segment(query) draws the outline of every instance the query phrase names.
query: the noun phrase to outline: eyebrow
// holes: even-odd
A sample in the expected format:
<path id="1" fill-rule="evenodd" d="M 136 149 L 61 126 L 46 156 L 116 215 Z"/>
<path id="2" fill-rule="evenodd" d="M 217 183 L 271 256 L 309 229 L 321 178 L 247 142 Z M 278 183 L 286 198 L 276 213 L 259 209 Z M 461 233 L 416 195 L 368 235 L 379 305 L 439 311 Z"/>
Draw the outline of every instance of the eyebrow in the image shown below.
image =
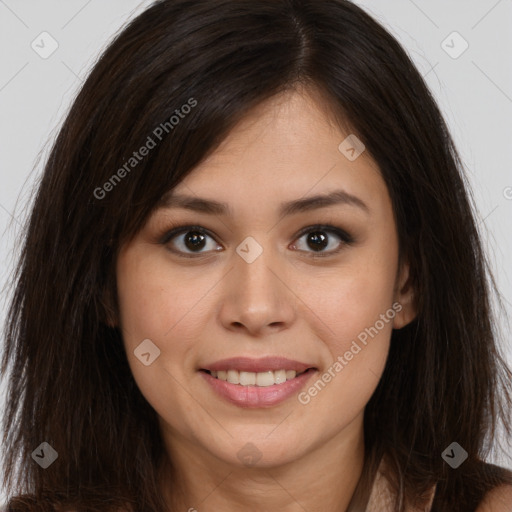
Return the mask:
<path id="1" fill-rule="evenodd" d="M 371 212 L 367 205 L 359 198 L 342 190 L 337 190 L 330 193 L 322 195 L 317 195 L 290 201 L 281 204 L 279 211 L 279 216 L 281 217 L 310 211 L 335 205 L 348 205 L 357 207 L 367 213 Z M 180 208 L 213 215 L 232 215 L 232 210 L 228 204 L 209 199 L 179 194 L 168 193 L 164 195 L 159 205 L 159 208 Z"/>

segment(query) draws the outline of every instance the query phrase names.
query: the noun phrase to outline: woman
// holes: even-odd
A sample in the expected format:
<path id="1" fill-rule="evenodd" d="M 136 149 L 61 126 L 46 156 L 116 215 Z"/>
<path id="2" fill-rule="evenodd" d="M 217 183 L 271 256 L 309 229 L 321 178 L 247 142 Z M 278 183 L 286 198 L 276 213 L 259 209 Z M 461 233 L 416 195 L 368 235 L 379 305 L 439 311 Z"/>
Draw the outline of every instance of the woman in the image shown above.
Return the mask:
<path id="1" fill-rule="evenodd" d="M 90 74 L 67 117 L 51 153 L 36 196 L 15 283 L 3 372 L 11 361 L 6 425 L 5 487 L 13 490 L 8 510 L 169 511 L 182 510 L 437 511 L 509 511 L 512 500 L 512 476 L 506 469 L 485 463 L 500 421 L 510 439 L 510 372 L 500 354 L 494 333 L 485 261 L 459 159 L 441 115 L 419 73 L 394 38 L 353 3 L 342 0 L 198 0 L 163 0 L 150 7 L 117 36 Z"/>

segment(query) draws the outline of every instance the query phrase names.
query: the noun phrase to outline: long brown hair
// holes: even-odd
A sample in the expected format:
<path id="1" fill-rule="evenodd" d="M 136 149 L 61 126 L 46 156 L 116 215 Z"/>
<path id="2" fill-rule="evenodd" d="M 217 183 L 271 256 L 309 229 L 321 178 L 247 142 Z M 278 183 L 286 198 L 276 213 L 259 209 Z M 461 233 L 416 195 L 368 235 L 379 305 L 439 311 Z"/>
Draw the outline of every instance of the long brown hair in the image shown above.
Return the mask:
<path id="1" fill-rule="evenodd" d="M 481 462 L 487 458 L 500 422 L 510 440 L 511 375 L 498 348 L 489 295 L 492 285 L 461 163 L 440 112 L 420 74 L 395 39 L 360 8 L 345 0 L 160 0 L 128 24 L 105 50 L 76 97 L 54 144 L 35 195 L 13 284 L 13 299 L 8 313 L 2 374 L 8 374 L 7 405 L 4 420 L 4 486 L 11 495 L 10 510 L 50 510 L 59 506 L 99 512 L 132 506 L 135 511 L 164 512 L 158 481 L 164 450 L 155 412 L 140 392 L 130 372 L 119 329 L 109 327 L 108 319 L 117 316 L 115 264 L 119 248 L 139 231 L 161 198 L 217 147 L 247 111 L 276 94 L 300 85 L 319 91 L 341 123 L 360 138 L 380 169 L 393 202 L 402 257 L 409 261 L 419 314 L 409 326 L 393 332 L 386 370 L 365 410 L 364 427 L 366 458 L 359 493 L 367 493 L 373 471 L 381 457 L 386 455 L 397 494 L 397 512 L 437 482 L 436 511 L 472 511 L 488 489 L 506 481 L 505 471 Z M 455 471 L 440 456 L 454 440 L 465 449 L 469 458 Z M 30 456 L 45 441 L 58 453 L 58 460 L 44 470 Z M 131 160 L 140 148 L 149 144 L 149 136 L 155 145 L 144 157 Z"/>

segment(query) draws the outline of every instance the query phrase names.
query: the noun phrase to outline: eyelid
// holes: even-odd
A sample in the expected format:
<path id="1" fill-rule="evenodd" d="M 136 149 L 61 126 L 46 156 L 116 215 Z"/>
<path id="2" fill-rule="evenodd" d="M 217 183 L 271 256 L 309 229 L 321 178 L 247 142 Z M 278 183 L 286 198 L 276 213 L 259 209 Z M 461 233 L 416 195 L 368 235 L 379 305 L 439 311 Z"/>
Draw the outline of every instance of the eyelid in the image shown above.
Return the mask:
<path id="1" fill-rule="evenodd" d="M 166 230 L 164 234 L 159 238 L 159 243 L 164 244 L 168 243 L 170 239 L 171 239 L 180 234 L 185 233 L 191 231 L 198 231 L 206 234 L 217 241 L 216 238 L 210 230 L 201 226 L 197 225 L 179 225 L 173 226 Z"/>
<path id="2" fill-rule="evenodd" d="M 353 243 L 354 239 L 346 230 L 333 224 L 313 224 L 301 229 L 295 236 L 294 239 L 299 238 L 306 234 L 310 232 L 319 231 L 324 231 L 333 233 L 339 236 L 344 239 L 348 243 Z"/>

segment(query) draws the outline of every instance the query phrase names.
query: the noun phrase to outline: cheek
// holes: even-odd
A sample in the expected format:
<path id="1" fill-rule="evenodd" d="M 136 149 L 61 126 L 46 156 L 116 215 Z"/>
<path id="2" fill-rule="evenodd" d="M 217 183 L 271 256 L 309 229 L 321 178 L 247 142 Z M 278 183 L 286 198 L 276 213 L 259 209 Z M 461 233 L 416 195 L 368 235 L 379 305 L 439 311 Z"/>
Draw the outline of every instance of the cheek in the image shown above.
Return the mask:
<path id="1" fill-rule="evenodd" d="M 182 383 L 191 359 L 190 353 L 195 345 L 188 340 L 200 339 L 201 322 L 197 320 L 202 298 L 208 288 L 197 283 L 192 287 L 185 273 L 169 272 L 169 266 L 157 259 L 140 253 L 135 249 L 118 259 L 117 273 L 120 322 L 126 354 L 133 375 L 141 392 L 156 410 L 175 410 L 180 399 L 168 390 L 176 387 L 176 380 Z M 148 366 L 140 355 L 149 353 L 149 357 L 145 356 Z"/>
<path id="2" fill-rule="evenodd" d="M 332 428 L 336 429 L 340 422 L 348 421 L 362 411 L 373 393 L 386 364 L 393 322 L 396 311 L 393 307 L 395 281 L 397 266 L 397 254 L 392 245 L 382 245 L 382 241 L 376 242 L 363 251 L 354 252 L 354 257 L 345 259 L 344 264 L 315 282 L 309 280 L 304 282 L 301 293 L 308 298 L 308 306 L 313 313 L 307 316 L 316 327 L 316 333 L 322 340 L 327 351 L 323 359 L 325 365 L 298 400 L 303 404 L 312 407 L 318 417 L 331 416 Z M 333 408 L 333 404 L 343 404 L 340 408 Z"/>
<path id="3" fill-rule="evenodd" d="M 393 283 L 384 278 L 378 281 L 373 273 L 371 279 L 365 274 L 344 280 L 340 279 L 338 291 L 323 297 L 323 306 L 318 308 L 322 322 L 316 321 L 318 335 L 321 336 L 328 353 L 323 359 L 325 363 L 316 376 L 298 396 L 299 402 L 305 406 L 305 413 L 310 418 L 317 418 L 322 423 L 322 427 L 334 435 L 342 425 L 348 424 L 362 412 L 376 388 L 385 366 L 388 354 L 393 318 L 396 313 L 392 306 L 392 297 Z M 316 425 L 317 419 L 311 425 Z"/>
<path id="4" fill-rule="evenodd" d="M 117 274 L 120 320 L 125 338 L 125 344 L 130 347 L 145 338 L 150 338 L 163 349 L 177 337 L 183 341 L 193 335 L 187 331 L 193 329 L 196 324 L 187 320 L 189 314 L 198 304 L 201 298 L 203 288 L 197 282 L 193 287 L 185 272 L 170 272 L 169 267 L 162 259 L 154 258 L 133 251 L 118 260 Z"/>
<path id="5" fill-rule="evenodd" d="M 167 411 L 171 416 L 179 414 L 190 400 L 188 394 L 180 395 L 182 388 L 176 382 L 184 382 L 190 356 L 194 346 L 189 340 L 199 339 L 201 324 L 197 316 L 201 310 L 201 299 L 209 287 L 196 282 L 194 286 L 183 271 L 170 272 L 169 265 L 160 259 L 143 253 L 137 246 L 119 257 L 117 268 L 118 295 L 121 327 L 125 349 L 133 376 L 141 392 L 156 411 Z M 150 365 L 145 365 L 137 355 L 150 352 Z"/>
<path id="6" fill-rule="evenodd" d="M 359 339 L 364 342 L 364 333 L 376 325 L 382 339 L 390 336 L 392 325 L 392 319 L 395 313 L 392 307 L 393 302 L 396 267 L 396 261 L 393 257 L 369 258 L 358 255 L 357 260 L 334 270 L 316 280 L 304 281 L 299 295 L 307 298 L 307 306 L 311 311 L 309 316 L 315 323 L 322 340 L 327 343 L 333 359 L 348 350 L 353 340 Z M 385 317 L 384 324 L 381 315 Z"/>

